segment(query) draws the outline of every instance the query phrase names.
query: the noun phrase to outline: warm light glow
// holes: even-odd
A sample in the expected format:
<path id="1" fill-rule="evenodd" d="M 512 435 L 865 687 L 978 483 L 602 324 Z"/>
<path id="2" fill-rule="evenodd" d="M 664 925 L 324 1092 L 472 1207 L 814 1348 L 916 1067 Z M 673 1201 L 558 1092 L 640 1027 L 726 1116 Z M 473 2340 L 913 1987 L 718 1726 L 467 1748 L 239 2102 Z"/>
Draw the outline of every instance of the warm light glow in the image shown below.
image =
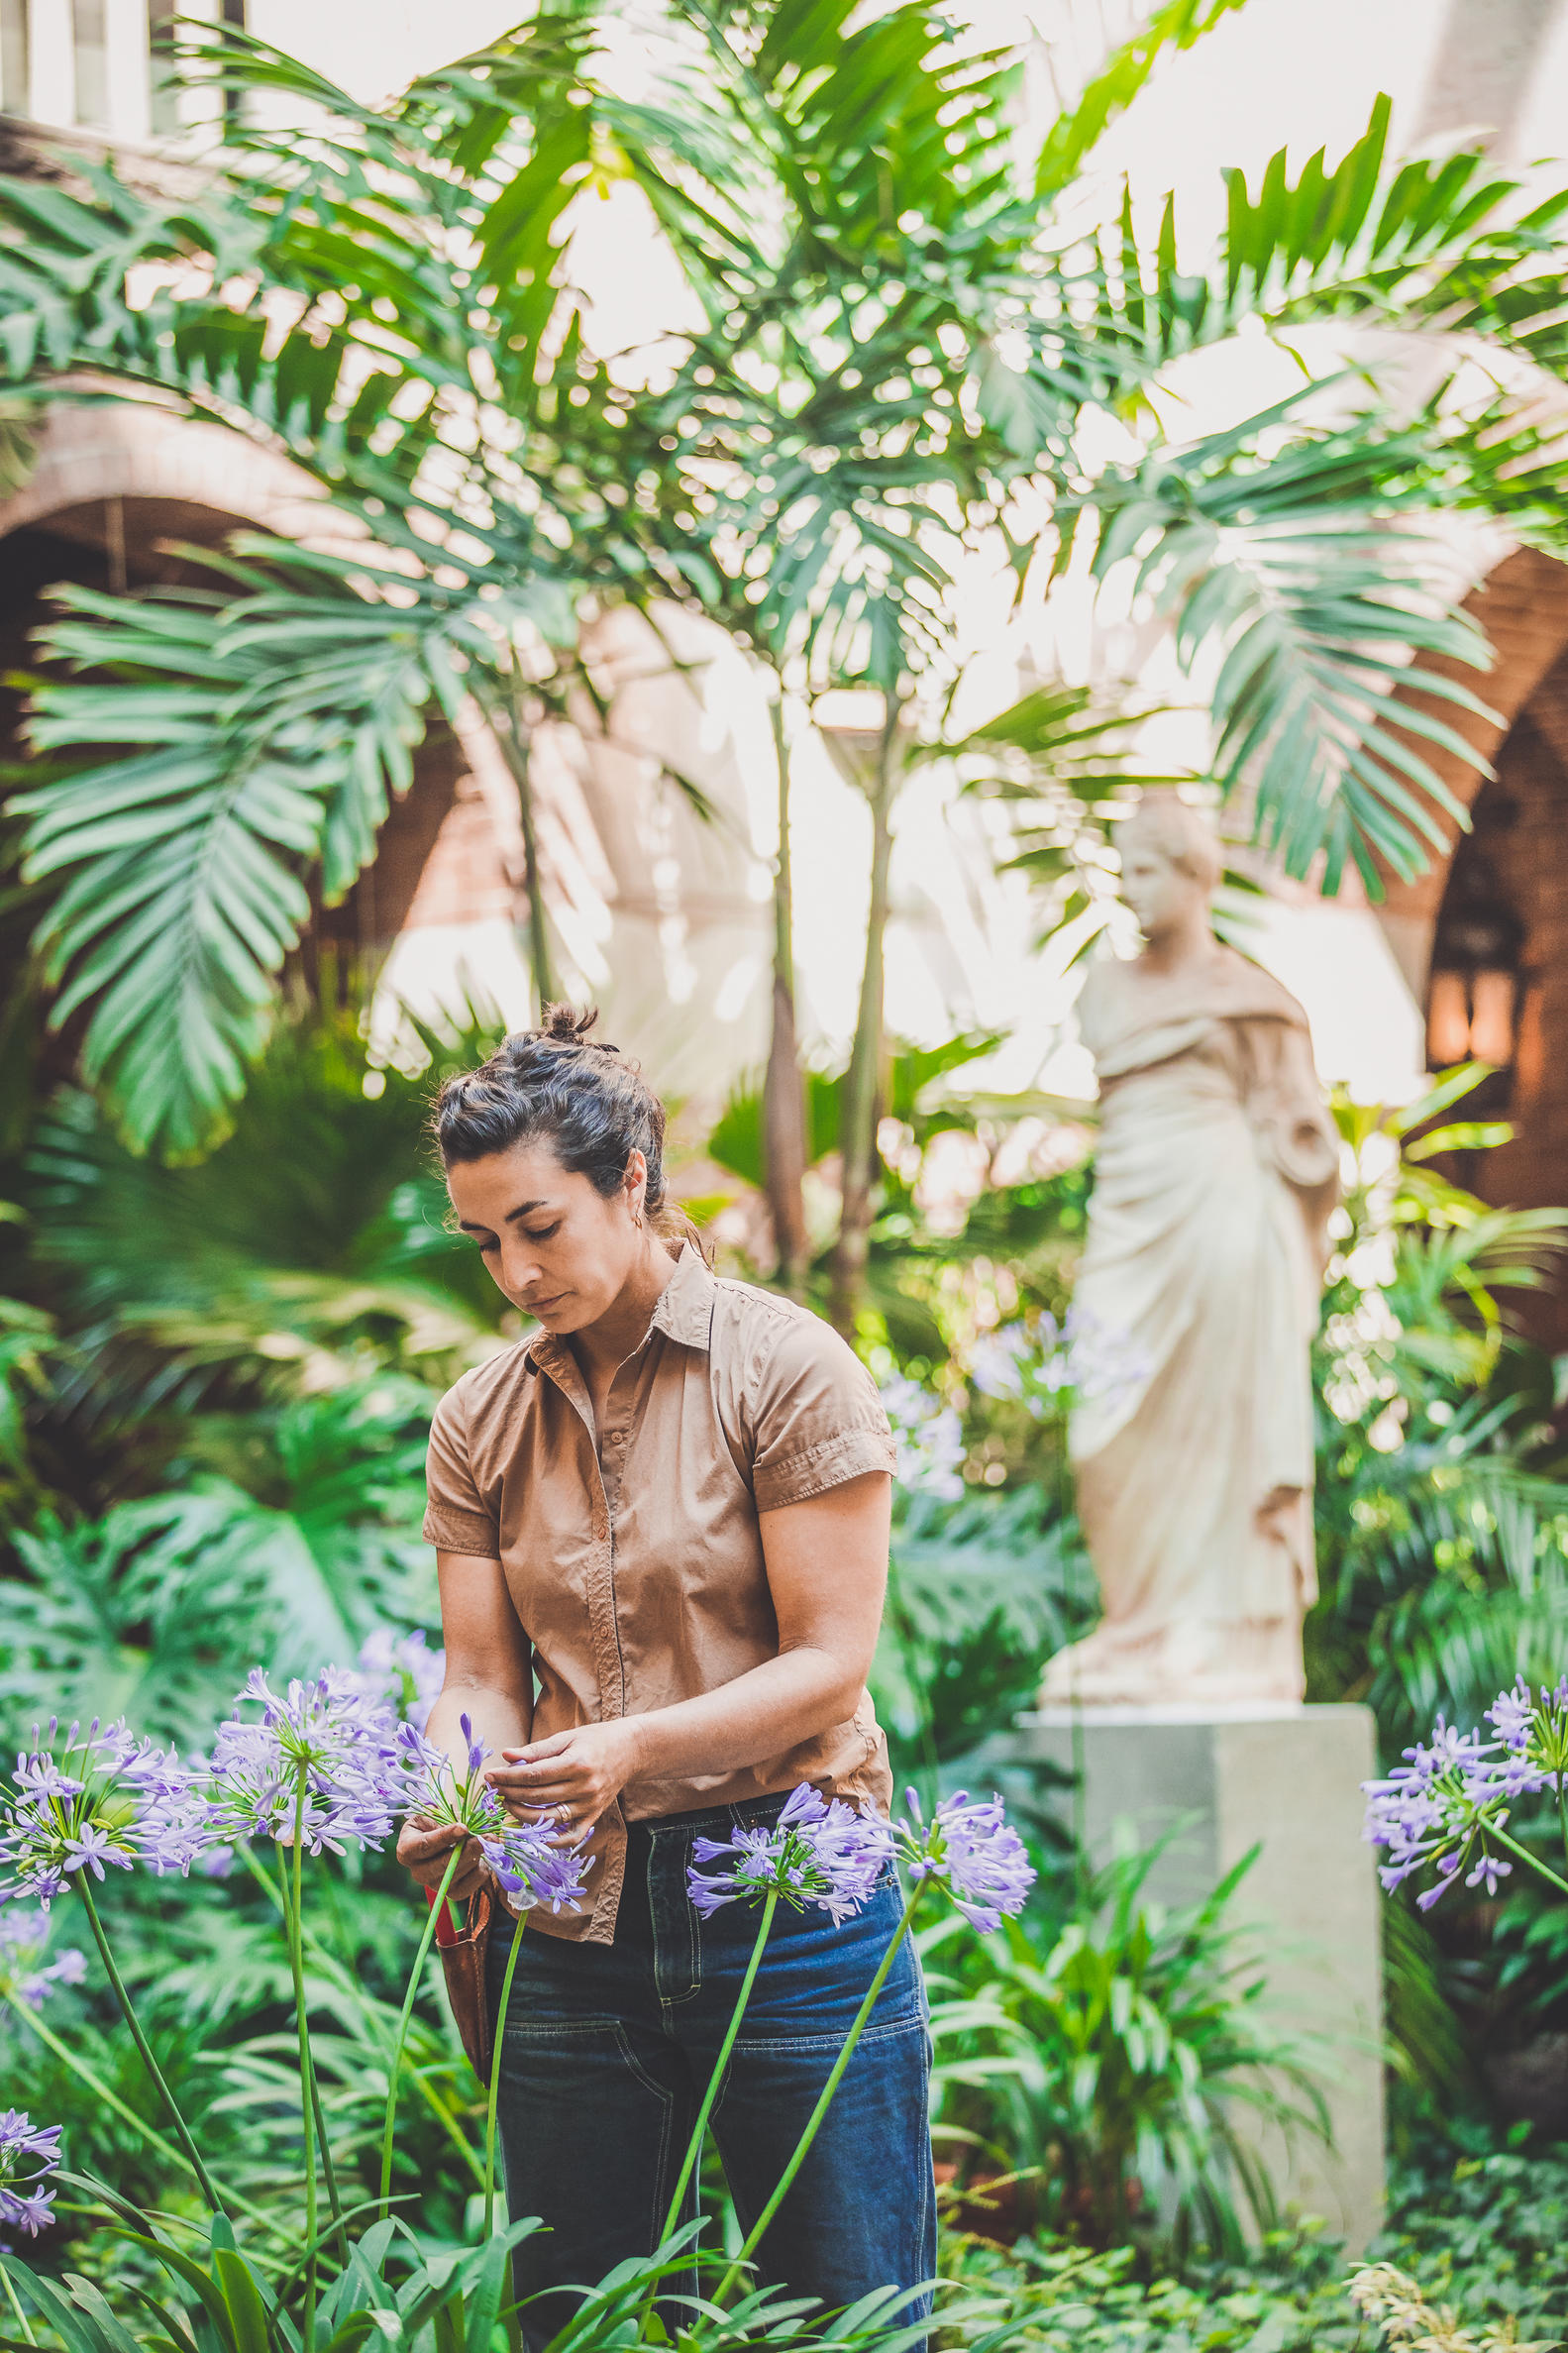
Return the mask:
<path id="1" fill-rule="evenodd" d="M 1512 973 L 1502 970 L 1483 970 L 1473 976 L 1472 1003 L 1469 1035 L 1472 1057 L 1504 1068 L 1514 1061 L 1516 980 Z"/>
<path id="2" fill-rule="evenodd" d="M 1465 979 L 1461 973 L 1451 970 L 1437 970 L 1431 976 L 1428 1016 L 1428 1055 L 1432 1069 L 1444 1069 L 1467 1060 L 1470 1049 L 1470 1023 Z"/>
<path id="3" fill-rule="evenodd" d="M 1468 976 L 1454 969 L 1437 969 L 1431 976 L 1428 1013 L 1428 1062 L 1433 1069 L 1443 1069 L 1471 1058 L 1503 1069 L 1513 1066 L 1516 1054 L 1516 975 L 1504 969 L 1483 969 Z"/>

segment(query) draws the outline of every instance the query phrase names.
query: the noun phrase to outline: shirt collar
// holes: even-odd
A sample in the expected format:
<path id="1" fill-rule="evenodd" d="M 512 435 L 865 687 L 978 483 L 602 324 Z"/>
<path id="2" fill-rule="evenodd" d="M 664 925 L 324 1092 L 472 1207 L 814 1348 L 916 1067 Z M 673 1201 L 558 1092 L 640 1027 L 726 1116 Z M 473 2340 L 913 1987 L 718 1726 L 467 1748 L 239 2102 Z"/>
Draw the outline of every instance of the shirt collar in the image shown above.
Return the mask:
<path id="1" fill-rule="evenodd" d="M 650 1325 L 683 1345 L 703 1349 L 709 1348 L 716 1292 L 715 1279 L 697 1247 L 689 1240 L 682 1245 L 674 1274 L 655 1306 Z"/>
<path id="2" fill-rule="evenodd" d="M 675 1271 L 655 1305 L 649 1326 L 680 1344 L 706 1350 L 710 1345 L 716 1281 L 697 1248 L 690 1242 L 683 1243 Z M 531 1371 L 540 1366 L 549 1371 L 564 1355 L 575 1364 L 564 1340 L 541 1329 L 523 1344 L 523 1367 Z"/>

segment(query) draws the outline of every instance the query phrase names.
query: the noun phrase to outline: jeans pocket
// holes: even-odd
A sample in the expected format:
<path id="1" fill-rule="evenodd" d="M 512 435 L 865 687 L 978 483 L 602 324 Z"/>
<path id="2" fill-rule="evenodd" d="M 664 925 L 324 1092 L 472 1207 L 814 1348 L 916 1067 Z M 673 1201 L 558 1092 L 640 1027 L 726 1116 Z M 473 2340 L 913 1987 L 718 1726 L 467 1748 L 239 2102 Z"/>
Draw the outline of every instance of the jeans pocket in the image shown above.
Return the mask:
<path id="1" fill-rule="evenodd" d="M 735 2047 L 738 2056 L 829 2056 L 836 2058 L 848 2040 L 848 2032 L 797 2034 L 766 2034 L 748 2038 L 743 2028 Z M 907 2035 L 927 2035 L 927 2022 L 919 2004 L 912 2004 L 885 2017 L 879 2014 L 863 2028 L 856 2042 L 856 2052 L 875 2050 Z"/>

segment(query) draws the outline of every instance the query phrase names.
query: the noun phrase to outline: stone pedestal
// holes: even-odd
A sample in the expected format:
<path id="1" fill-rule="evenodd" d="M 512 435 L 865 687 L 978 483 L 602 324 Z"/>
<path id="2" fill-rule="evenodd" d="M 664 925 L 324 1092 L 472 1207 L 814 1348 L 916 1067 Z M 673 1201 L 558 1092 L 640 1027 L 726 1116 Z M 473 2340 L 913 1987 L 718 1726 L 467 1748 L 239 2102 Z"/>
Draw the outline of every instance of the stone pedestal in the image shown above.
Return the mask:
<path id="1" fill-rule="evenodd" d="M 1089 1852 L 1098 1865 L 1114 1853 L 1117 1824 L 1130 1824 L 1140 1845 L 1183 1823 L 1146 1883 L 1148 1895 L 1166 1905 L 1184 1904 L 1203 1895 L 1258 1842 L 1262 1851 L 1235 1897 L 1234 1916 L 1258 1923 L 1271 1954 L 1268 2004 L 1287 2025 L 1326 2038 L 1324 2092 L 1332 2122 L 1334 2151 L 1305 2141 L 1292 2152 L 1265 2147 L 1281 2202 L 1319 2216 L 1358 2253 L 1378 2228 L 1382 2215 L 1384 2127 L 1378 1897 L 1373 1853 L 1362 1841 L 1362 1782 L 1375 1771 L 1373 1717 L 1361 1706 L 1146 1708 L 1097 1707 L 1048 1709 L 1019 1719 L 1014 1755 L 1083 1774 L 1079 1819 Z"/>

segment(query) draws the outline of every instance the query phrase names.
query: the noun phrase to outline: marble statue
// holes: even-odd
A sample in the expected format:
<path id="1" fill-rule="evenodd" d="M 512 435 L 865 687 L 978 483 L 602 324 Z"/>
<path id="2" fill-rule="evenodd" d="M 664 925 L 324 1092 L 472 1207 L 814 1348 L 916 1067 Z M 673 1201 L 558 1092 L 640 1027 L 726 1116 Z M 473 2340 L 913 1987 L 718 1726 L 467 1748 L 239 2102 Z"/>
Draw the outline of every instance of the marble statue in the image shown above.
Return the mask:
<path id="1" fill-rule="evenodd" d="M 1338 1141 L 1315 1074 L 1305 1012 L 1277 980 L 1213 937 L 1208 911 L 1221 870 L 1219 843 L 1204 818 L 1175 798 L 1149 798 L 1121 828 L 1122 895 L 1145 935 L 1140 955 L 1095 963 L 1080 998 L 1080 1025 L 1099 1076 L 1101 1123 L 1086 1245 L 1074 1301 L 1080 1322 L 1125 1353 L 1122 1374 L 1078 1397 L 1069 1440 L 1081 1515 L 1104 1603 L 1101 1625 L 1050 1663 L 1041 1704 L 1300 1701 L 1304 1688 L 1301 1622 L 1316 1591 L 1311 1510 L 1313 1443 L 1308 1361 L 1327 1250 L 1326 1223 L 1338 1196 Z"/>

